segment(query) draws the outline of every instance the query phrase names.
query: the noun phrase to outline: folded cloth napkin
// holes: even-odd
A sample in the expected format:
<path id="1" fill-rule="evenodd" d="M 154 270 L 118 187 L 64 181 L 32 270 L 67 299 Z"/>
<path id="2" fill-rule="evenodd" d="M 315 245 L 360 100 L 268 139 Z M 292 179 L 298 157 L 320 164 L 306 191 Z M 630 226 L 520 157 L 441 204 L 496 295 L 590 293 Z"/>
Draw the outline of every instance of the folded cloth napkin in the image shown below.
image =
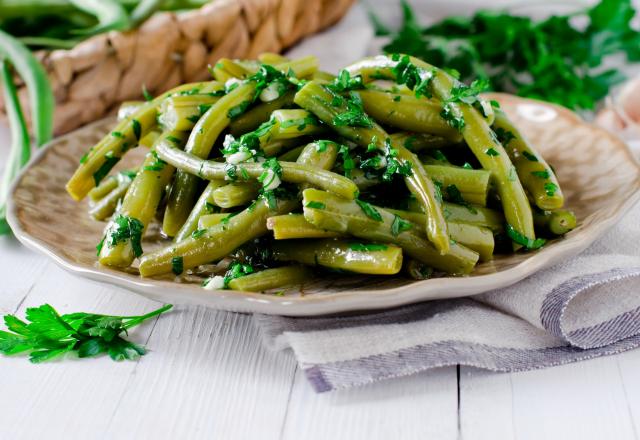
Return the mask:
<path id="1" fill-rule="evenodd" d="M 262 332 L 267 346 L 276 349 L 291 348 L 314 389 L 322 392 L 410 374 L 441 366 L 461 364 L 497 371 L 518 371 L 542 368 L 625 351 L 640 346 L 640 206 L 635 206 L 618 225 L 581 255 L 532 276 L 513 286 L 469 298 L 428 302 L 374 313 L 336 317 L 301 318 L 255 315 L 255 322 Z M 361 56 L 367 49 L 372 34 L 361 8 L 357 7 L 335 29 L 311 39 L 295 50 L 298 54 L 316 53 L 327 70 L 333 70 Z"/>
<path id="2" fill-rule="evenodd" d="M 262 332 L 267 346 L 276 349 L 291 348 L 312 386 L 318 393 L 415 373 L 435 367 L 460 364 L 493 370 L 510 372 L 542 368 L 625 351 L 640 346 L 640 210 L 638 204 L 619 224 L 582 254 L 563 263 L 542 271 L 513 286 L 469 298 L 427 302 L 380 312 L 351 316 L 301 318 L 255 315 L 254 320 Z"/>

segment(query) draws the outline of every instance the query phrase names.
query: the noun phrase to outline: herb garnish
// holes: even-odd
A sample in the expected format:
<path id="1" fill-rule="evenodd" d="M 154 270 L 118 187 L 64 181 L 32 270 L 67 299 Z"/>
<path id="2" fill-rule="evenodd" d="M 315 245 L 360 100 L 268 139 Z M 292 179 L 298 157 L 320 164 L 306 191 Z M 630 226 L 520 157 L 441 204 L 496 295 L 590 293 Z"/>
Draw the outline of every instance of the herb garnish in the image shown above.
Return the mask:
<path id="1" fill-rule="evenodd" d="M 183 257 L 181 256 L 177 256 L 172 258 L 171 262 L 172 266 L 172 271 L 175 275 L 179 275 L 183 273 L 184 269 L 184 264 Z"/>
<path id="2" fill-rule="evenodd" d="M 167 164 L 164 160 L 160 159 L 156 151 L 154 150 L 150 152 L 150 153 L 154 159 L 155 160 L 148 165 L 143 166 L 143 170 L 150 171 L 162 171 Z"/>
<path id="3" fill-rule="evenodd" d="M 321 209 L 321 210 L 326 208 L 326 206 L 324 203 L 316 201 L 310 201 L 304 206 L 306 207 L 314 209 Z"/>
<path id="4" fill-rule="evenodd" d="M 369 244 L 357 243 L 353 243 L 349 245 L 349 249 L 356 251 L 383 251 L 388 249 L 388 246 L 383 244 Z"/>
<path id="5" fill-rule="evenodd" d="M 104 244 L 113 247 L 120 243 L 130 240 L 133 252 L 136 257 L 139 257 L 143 252 L 141 244 L 142 233 L 144 229 L 143 223 L 138 219 L 120 214 L 118 214 L 114 219 L 111 227 L 107 234 L 108 240 L 103 239 L 99 245 L 98 254 Z"/>
<path id="6" fill-rule="evenodd" d="M 506 230 L 507 234 L 514 242 L 523 246 L 528 250 L 534 250 L 539 248 L 543 246 L 546 242 L 546 240 L 541 238 L 535 239 L 535 240 L 525 236 L 519 232 L 514 229 L 511 225 L 507 223 L 506 226 Z"/>
<path id="7" fill-rule="evenodd" d="M 374 220 L 379 222 L 383 222 L 383 219 L 381 215 L 373 206 L 366 202 L 362 201 L 358 199 L 355 199 L 355 201 L 358 205 L 368 217 Z"/>
<path id="8" fill-rule="evenodd" d="M 407 221 L 400 217 L 394 214 L 394 219 L 391 227 L 391 231 L 393 236 L 397 236 L 401 233 L 408 230 L 412 229 L 413 225 L 411 222 Z"/>
<path id="9" fill-rule="evenodd" d="M 29 360 L 33 363 L 40 363 L 63 355 L 69 352 L 76 352 L 79 358 L 93 357 L 106 352 L 114 361 L 133 360 L 146 353 L 145 348 L 122 338 L 121 334 L 149 319 L 165 312 L 173 306 L 166 305 L 145 315 L 135 316 L 116 316 L 85 313 L 77 313 L 61 315 L 48 303 L 35 308 L 27 308 L 25 315 L 26 321 L 21 320 L 14 315 L 4 315 L 4 321 L 8 331 L 0 331 L 0 352 L 7 355 L 29 352 Z"/>
<path id="10" fill-rule="evenodd" d="M 239 262 L 232 262 L 224 276 L 224 288 L 228 288 L 229 282 L 234 279 L 236 279 L 249 274 L 254 273 L 254 269 L 252 265 L 248 264 L 244 264 Z"/>

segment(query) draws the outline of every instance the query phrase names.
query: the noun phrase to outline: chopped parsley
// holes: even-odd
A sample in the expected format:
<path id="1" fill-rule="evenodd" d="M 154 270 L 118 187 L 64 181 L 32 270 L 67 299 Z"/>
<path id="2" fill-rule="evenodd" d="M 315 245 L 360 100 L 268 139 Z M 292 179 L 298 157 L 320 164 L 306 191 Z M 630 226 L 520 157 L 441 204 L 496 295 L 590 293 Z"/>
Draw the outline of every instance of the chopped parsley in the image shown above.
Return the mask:
<path id="1" fill-rule="evenodd" d="M 358 94 L 350 91 L 346 102 L 347 110 L 334 116 L 333 120 L 333 124 L 337 126 L 343 126 L 358 127 L 371 128 L 374 124 L 370 117 L 364 112 L 362 101 Z"/>
<path id="2" fill-rule="evenodd" d="M 224 288 L 229 288 L 229 282 L 235 279 L 254 273 L 254 269 L 252 265 L 248 264 L 244 264 L 239 262 L 232 262 L 224 276 Z"/>
<path id="3" fill-rule="evenodd" d="M 337 93 L 341 93 L 353 90 L 365 88 L 363 82 L 361 75 L 357 75 L 352 78 L 350 74 L 346 69 L 342 69 L 332 83 L 327 84 L 327 88 Z"/>
<path id="4" fill-rule="evenodd" d="M 494 130 L 494 132 L 499 142 L 504 146 L 508 146 L 511 141 L 517 137 L 510 131 L 499 127 Z"/>
<path id="5" fill-rule="evenodd" d="M 547 179 L 551 176 L 550 175 L 549 171 L 545 170 L 541 170 L 543 171 L 532 171 L 531 174 L 536 177 L 538 177 L 543 179 Z"/>
<path id="6" fill-rule="evenodd" d="M 124 139 L 125 137 L 123 133 L 119 131 L 114 131 L 110 134 L 114 137 Z"/>
<path id="7" fill-rule="evenodd" d="M 538 158 L 534 155 L 525 150 L 522 153 L 523 156 L 530 161 L 534 162 L 538 162 Z"/>
<path id="8" fill-rule="evenodd" d="M 142 89 L 142 94 L 145 100 L 148 101 L 152 101 L 154 98 L 151 93 L 147 90 L 146 85 L 143 84 Z"/>
<path id="9" fill-rule="evenodd" d="M 93 175 L 94 181 L 97 187 L 101 181 L 106 177 L 113 167 L 117 164 L 120 159 L 119 157 L 115 157 L 112 152 L 108 152 L 104 157 L 105 161 L 104 162 Z"/>
<path id="10" fill-rule="evenodd" d="M 183 258 L 182 256 L 177 256 L 172 258 L 171 262 L 172 266 L 172 271 L 175 275 L 179 275 L 183 273 L 184 269 L 184 265 Z"/>
<path id="11" fill-rule="evenodd" d="M 144 226 L 142 222 L 136 218 L 118 214 L 114 219 L 112 224 L 105 237 L 98 246 L 98 252 L 99 254 L 104 244 L 112 248 L 120 243 L 124 243 L 130 241 L 134 255 L 137 257 L 141 256 L 143 252 L 141 242 Z"/>
<path id="12" fill-rule="evenodd" d="M 450 126 L 459 131 L 463 130 L 466 124 L 464 119 L 458 110 L 449 102 L 444 102 L 440 115 Z"/>
<path id="13" fill-rule="evenodd" d="M 167 164 L 164 160 L 160 159 L 156 151 L 151 151 L 150 154 L 153 158 L 153 162 L 152 162 L 148 165 L 143 166 L 143 170 L 150 171 L 162 171 Z"/>
<path id="14" fill-rule="evenodd" d="M 397 236 L 401 233 L 408 230 L 412 229 L 413 225 L 411 222 L 407 221 L 400 217 L 394 214 L 394 219 L 391 227 L 391 231 L 393 236 Z"/>
<path id="15" fill-rule="evenodd" d="M 477 213 L 477 211 L 469 202 L 465 201 L 460 191 L 455 184 L 451 184 L 446 187 L 446 192 L 449 200 L 453 202 L 461 205 L 466 207 L 471 213 Z"/>
<path id="16" fill-rule="evenodd" d="M 383 219 L 381 215 L 373 206 L 366 202 L 358 199 L 355 199 L 355 201 L 365 214 L 370 218 L 374 220 L 379 222 L 383 222 Z"/>
<path id="17" fill-rule="evenodd" d="M 132 119 L 132 127 L 136 140 L 140 140 L 142 133 L 142 127 L 140 123 L 137 119 Z"/>
<path id="18" fill-rule="evenodd" d="M 352 243 L 349 245 L 349 249 L 356 251 L 383 251 L 388 249 L 388 246 L 383 244 L 370 244 L 356 243 Z"/>
<path id="19" fill-rule="evenodd" d="M 194 239 L 197 239 L 204 235 L 206 233 L 206 229 L 196 229 L 191 233 L 191 237 Z"/>
<path id="20" fill-rule="evenodd" d="M 244 101 L 239 104 L 230 108 L 227 113 L 227 117 L 232 120 L 238 117 L 244 113 L 247 110 L 251 103 L 251 101 Z"/>
<path id="21" fill-rule="evenodd" d="M 354 160 L 351 156 L 349 147 L 346 145 L 340 145 L 338 153 L 341 156 L 343 164 L 344 175 L 349 178 L 351 177 L 351 171 L 355 168 L 355 164 Z"/>
<path id="22" fill-rule="evenodd" d="M 514 229 L 511 225 L 507 223 L 506 228 L 507 235 L 511 238 L 512 241 L 523 246 L 528 250 L 533 250 L 538 249 L 543 246 L 546 242 L 546 240 L 541 238 L 535 239 L 536 240 L 527 237 Z"/>
<path id="23" fill-rule="evenodd" d="M 544 189 L 546 193 L 546 195 L 550 197 L 554 196 L 558 189 L 558 186 L 555 184 L 551 182 L 548 182 L 544 184 Z"/>
<path id="24" fill-rule="evenodd" d="M 324 203 L 316 201 L 310 201 L 304 206 L 306 207 L 315 209 L 319 209 L 323 210 L 326 209 L 326 205 Z"/>
<path id="25" fill-rule="evenodd" d="M 486 154 L 489 156 L 494 156 L 492 157 L 498 156 L 501 154 L 496 150 L 493 148 L 489 148 L 485 150 L 485 154 Z"/>

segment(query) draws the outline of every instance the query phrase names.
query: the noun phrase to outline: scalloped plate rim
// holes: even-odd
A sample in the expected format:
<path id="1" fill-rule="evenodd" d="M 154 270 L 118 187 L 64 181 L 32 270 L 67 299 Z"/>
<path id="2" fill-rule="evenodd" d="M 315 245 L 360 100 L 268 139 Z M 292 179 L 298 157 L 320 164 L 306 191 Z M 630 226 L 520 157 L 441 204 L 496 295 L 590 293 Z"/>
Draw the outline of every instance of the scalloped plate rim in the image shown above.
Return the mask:
<path id="1" fill-rule="evenodd" d="M 207 291 L 197 286 L 153 279 L 135 278 L 131 275 L 108 268 L 79 265 L 56 253 L 48 244 L 25 231 L 16 213 L 17 208 L 13 196 L 24 176 L 34 165 L 44 158 L 50 147 L 61 139 L 74 136 L 73 131 L 53 140 L 41 148 L 21 172 L 10 188 L 10 196 L 7 203 L 7 219 L 16 238 L 27 247 L 49 257 L 59 266 L 71 273 L 91 280 L 120 287 L 153 300 L 170 303 L 199 305 L 223 310 L 292 316 L 314 316 L 348 312 L 385 309 L 428 300 L 470 296 L 509 286 L 557 262 L 564 257 L 575 255 L 584 250 L 605 232 L 617 223 L 640 199 L 640 189 L 624 202 L 614 214 L 589 228 L 557 242 L 551 250 L 542 249 L 515 266 L 499 272 L 471 277 L 449 277 L 435 278 L 384 290 L 363 290 L 296 297 L 280 297 L 229 290 Z M 509 98 L 550 106 L 582 123 L 588 124 L 567 108 L 541 101 L 506 94 Z M 624 149 L 636 168 L 640 179 L 640 165 L 628 148 L 625 142 L 614 134 L 598 127 Z M 101 122 L 97 121 L 82 128 L 88 128 Z"/>

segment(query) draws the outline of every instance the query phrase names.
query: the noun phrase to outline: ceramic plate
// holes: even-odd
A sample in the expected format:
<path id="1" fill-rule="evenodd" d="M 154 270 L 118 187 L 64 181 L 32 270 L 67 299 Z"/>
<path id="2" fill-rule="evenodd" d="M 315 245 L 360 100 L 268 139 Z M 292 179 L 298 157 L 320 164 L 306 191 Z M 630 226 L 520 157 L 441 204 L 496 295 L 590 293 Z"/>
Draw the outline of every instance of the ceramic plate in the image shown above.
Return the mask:
<path id="1" fill-rule="evenodd" d="M 609 133 L 586 123 L 566 109 L 541 102 L 496 93 L 503 107 L 557 171 L 569 208 L 575 211 L 580 225 L 565 237 L 551 242 L 539 251 L 498 257 L 493 261 L 480 264 L 471 276 L 438 278 L 422 281 L 413 281 L 399 278 L 349 277 L 324 278 L 308 283 L 301 289 L 287 291 L 284 296 L 228 291 L 207 291 L 201 288 L 197 276 L 177 283 L 171 278 L 141 279 L 134 268 L 125 273 L 96 265 L 95 246 L 102 234 L 103 224 L 92 220 L 87 213 L 87 202 L 76 203 L 67 194 L 64 187 L 83 153 L 112 127 L 114 119 L 105 119 L 53 141 L 31 163 L 14 184 L 9 205 L 9 221 L 17 238 L 27 246 L 44 253 L 64 268 L 80 276 L 122 287 L 162 302 L 195 304 L 227 310 L 301 316 L 317 315 L 358 310 L 387 308 L 420 301 L 472 295 L 513 284 L 543 268 L 579 253 L 615 223 L 640 197 L 640 167 L 622 141 Z M 160 238 L 151 226 L 143 245 L 146 251 L 159 245 Z M 130 167 L 137 163 L 144 152 L 140 149 L 131 153 L 122 162 L 121 167 Z"/>

